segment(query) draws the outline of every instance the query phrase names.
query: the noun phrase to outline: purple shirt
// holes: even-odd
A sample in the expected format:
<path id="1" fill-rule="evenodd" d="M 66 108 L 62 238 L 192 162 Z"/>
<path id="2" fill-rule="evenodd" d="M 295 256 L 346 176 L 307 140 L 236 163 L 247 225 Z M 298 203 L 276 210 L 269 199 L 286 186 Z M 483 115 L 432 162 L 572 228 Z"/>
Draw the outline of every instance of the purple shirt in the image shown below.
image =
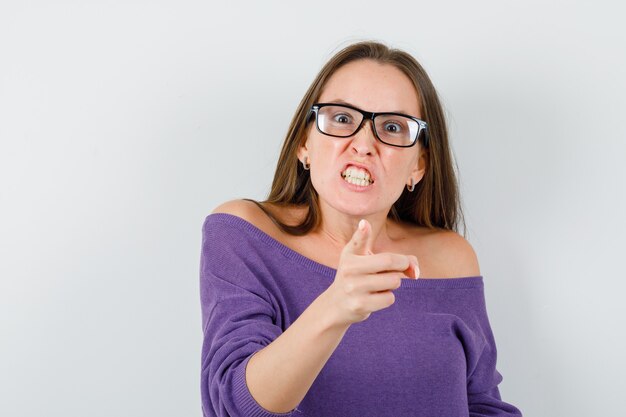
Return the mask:
<path id="1" fill-rule="evenodd" d="M 351 325 L 338 346 L 299 405 L 289 413 L 273 413 L 264 409 L 255 401 L 246 385 L 245 368 L 251 356 L 269 344 L 288 328 L 313 301 L 333 283 L 336 270 L 307 258 L 284 245 L 242 218 L 222 212 L 208 215 L 204 223 L 200 267 L 200 288 L 204 338 L 202 349 L 201 391 L 204 416 L 260 417 L 283 416 L 310 417 L 353 417 L 413 416 L 436 417 L 491 416 L 521 416 L 520 409 L 501 400 L 498 386 L 503 377 L 496 369 L 496 347 L 486 310 L 482 276 L 447 279 L 403 279 L 400 287 L 394 291 L 396 302 L 388 308 L 374 312 L 367 320 Z"/>

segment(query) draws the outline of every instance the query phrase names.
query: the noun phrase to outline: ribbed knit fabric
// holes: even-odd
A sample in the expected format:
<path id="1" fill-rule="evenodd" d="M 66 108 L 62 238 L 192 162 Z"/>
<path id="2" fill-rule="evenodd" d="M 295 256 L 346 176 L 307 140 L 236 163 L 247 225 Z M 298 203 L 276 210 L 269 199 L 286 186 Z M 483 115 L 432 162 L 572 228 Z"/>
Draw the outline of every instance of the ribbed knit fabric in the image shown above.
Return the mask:
<path id="1" fill-rule="evenodd" d="M 313 301 L 332 284 L 337 270 L 316 262 L 292 250 L 242 218 L 224 213 L 215 213 L 206 217 L 203 228 L 200 268 L 200 288 L 204 338 L 201 355 L 201 394 L 204 417 L 259 417 L 287 416 L 304 417 L 405 417 L 522 416 L 519 409 L 501 399 L 498 387 L 503 378 L 496 368 L 497 351 L 486 310 L 483 277 L 403 279 L 400 288 L 394 290 L 396 302 L 388 308 L 372 313 L 367 320 L 351 325 L 301 403 L 289 413 L 273 413 L 264 409 L 255 401 L 246 385 L 245 368 L 251 356 L 269 344 L 288 328 Z"/>

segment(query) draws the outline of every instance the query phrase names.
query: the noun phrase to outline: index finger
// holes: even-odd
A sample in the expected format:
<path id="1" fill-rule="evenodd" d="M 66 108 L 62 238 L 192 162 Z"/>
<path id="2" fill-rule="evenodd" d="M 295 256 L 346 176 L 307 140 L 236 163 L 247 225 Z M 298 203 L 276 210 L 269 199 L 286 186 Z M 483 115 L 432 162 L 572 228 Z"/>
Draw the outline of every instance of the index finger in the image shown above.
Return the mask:
<path id="1" fill-rule="evenodd" d="M 364 255 L 372 252 L 372 241 L 373 239 L 371 231 L 371 226 L 367 220 L 362 219 L 349 242 L 344 247 L 342 251 L 344 253 L 349 253 L 359 255 Z"/>

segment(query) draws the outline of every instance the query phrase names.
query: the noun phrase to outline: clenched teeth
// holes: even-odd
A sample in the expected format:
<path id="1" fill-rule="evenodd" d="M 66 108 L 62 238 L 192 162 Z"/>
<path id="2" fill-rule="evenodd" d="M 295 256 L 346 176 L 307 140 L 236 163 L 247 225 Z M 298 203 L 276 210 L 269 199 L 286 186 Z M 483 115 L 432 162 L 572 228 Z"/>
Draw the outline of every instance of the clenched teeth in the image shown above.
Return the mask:
<path id="1" fill-rule="evenodd" d="M 343 176 L 344 180 L 349 183 L 361 186 L 367 186 L 371 184 L 372 183 L 371 180 L 368 180 L 355 178 L 348 176 Z"/>
<path id="2" fill-rule="evenodd" d="M 365 186 L 369 185 L 373 183 L 373 181 L 370 176 L 369 172 L 365 170 L 351 166 L 341 173 L 341 176 L 348 182 L 357 185 L 361 186 Z"/>

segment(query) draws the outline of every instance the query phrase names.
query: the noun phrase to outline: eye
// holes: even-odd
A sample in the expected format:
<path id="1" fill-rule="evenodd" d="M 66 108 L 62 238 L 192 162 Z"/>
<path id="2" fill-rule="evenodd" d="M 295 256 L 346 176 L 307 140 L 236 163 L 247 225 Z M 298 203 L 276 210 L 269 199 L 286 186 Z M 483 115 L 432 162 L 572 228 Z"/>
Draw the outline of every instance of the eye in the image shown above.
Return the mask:
<path id="1" fill-rule="evenodd" d="M 338 123 L 341 124 L 346 124 L 351 122 L 352 120 L 351 116 L 347 114 L 343 113 L 341 113 L 333 116 L 333 120 Z"/>
<path id="2" fill-rule="evenodd" d="M 384 128 L 385 132 L 390 133 L 398 133 L 402 132 L 402 128 L 401 124 L 394 122 L 387 122 L 384 124 Z"/>

